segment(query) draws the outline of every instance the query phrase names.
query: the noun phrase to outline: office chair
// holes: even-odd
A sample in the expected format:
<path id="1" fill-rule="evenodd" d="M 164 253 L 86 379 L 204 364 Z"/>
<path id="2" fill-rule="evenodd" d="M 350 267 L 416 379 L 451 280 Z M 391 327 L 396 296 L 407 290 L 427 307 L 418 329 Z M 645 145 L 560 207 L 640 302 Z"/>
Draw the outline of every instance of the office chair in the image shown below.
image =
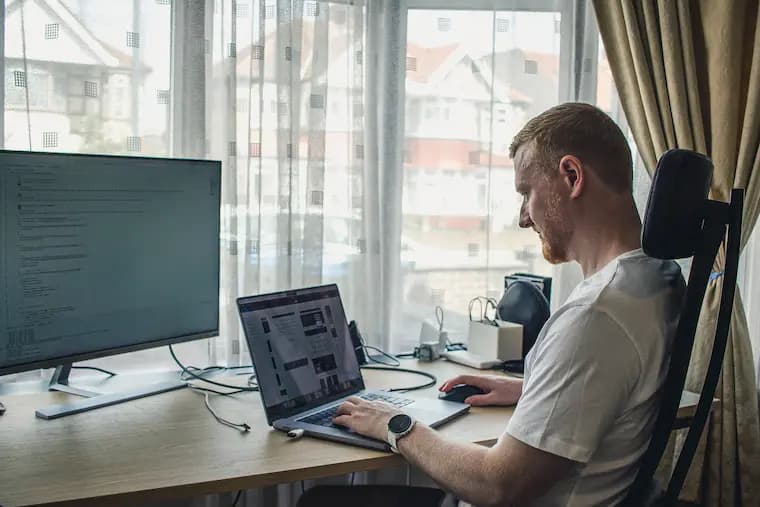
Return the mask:
<path id="1" fill-rule="evenodd" d="M 713 172 L 712 160 L 698 153 L 680 149 L 667 151 L 659 160 L 648 199 L 642 234 L 642 248 L 647 255 L 661 259 L 675 259 L 693 257 L 686 293 L 672 346 L 671 358 L 653 434 L 625 502 L 627 506 L 650 506 L 663 507 L 675 505 L 707 420 L 720 373 L 727 342 L 738 268 L 743 202 L 743 189 L 733 189 L 730 203 L 707 199 Z M 698 321 L 708 282 L 717 278 L 723 283 L 713 349 L 695 414 L 690 423 L 684 426 L 690 428 L 666 488 L 662 488 L 655 482 L 654 475 L 674 426 L 689 364 Z M 726 260 L 723 273 L 711 273 L 718 249 L 727 236 Z"/>

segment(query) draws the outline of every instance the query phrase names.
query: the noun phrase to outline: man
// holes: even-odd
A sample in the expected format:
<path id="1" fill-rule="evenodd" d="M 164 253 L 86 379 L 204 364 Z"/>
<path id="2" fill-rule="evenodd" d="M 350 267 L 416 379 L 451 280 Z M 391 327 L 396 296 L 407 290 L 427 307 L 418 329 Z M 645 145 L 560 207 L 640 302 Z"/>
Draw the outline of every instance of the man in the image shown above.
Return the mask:
<path id="1" fill-rule="evenodd" d="M 659 392 L 666 375 L 670 347 L 685 286 L 676 263 L 648 258 L 640 249 L 641 222 L 632 195 L 632 156 L 622 132 L 606 114 L 589 104 L 571 103 L 555 106 L 531 120 L 515 137 L 510 149 L 515 165 L 515 186 L 522 199 L 519 226 L 538 232 L 546 259 L 553 264 L 577 260 L 585 278 L 545 325 L 526 359 L 524 381 L 492 376 L 459 376 L 441 385 L 444 392 L 460 382 L 481 387 L 486 393 L 468 398 L 470 405 L 518 405 L 502 436 L 492 449 L 449 441 L 419 422 L 407 434 L 393 438 L 402 456 L 460 499 L 479 505 L 532 505 L 571 506 L 614 505 L 621 502 L 635 477 L 637 465 L 648 444 L 656 416 Z M 373 438 L 388 439 L 388 421 L 399 412 L 391 406 L 352 398 L 341 406 L 334 421 Z"/>

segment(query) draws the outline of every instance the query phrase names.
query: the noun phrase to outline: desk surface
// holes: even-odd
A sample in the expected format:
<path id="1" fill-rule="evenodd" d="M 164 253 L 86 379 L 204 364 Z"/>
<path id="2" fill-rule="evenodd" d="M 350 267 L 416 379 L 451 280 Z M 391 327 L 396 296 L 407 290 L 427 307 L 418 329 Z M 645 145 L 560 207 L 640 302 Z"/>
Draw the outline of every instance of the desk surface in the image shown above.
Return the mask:
<path id="1" fill-rule="evenodd" d="M 400 456 L 309 438 L 293 440 L 267 426 L 258 393 L 247 393 L 231 397 L 212 397 L 211 404 L 223 417 L 235 421 L 245 421 L 253 428 L 248 435 L 219 424 L 204 407 L 202 395 L 183 389 L 63 418 L 47 421 L 35 418 L 34 409 L 47 404 L 64 402 L 72 397 L 62 393 L 44 393 L 4 395 L 7 412 L 0 420 L 0 506 L 70 502 L 79 505 L 120 505 L 228 491 L 382 468 L 403 463 Z M 490 445 L 502 434 L 513 408 L 471 408 L 470 413 L 442 427 L 440 433 L 455 440 Z M 369 388 L 397 387 L 419 383 L 420 377 L 399 372 L 364 371 L 365 381 Z M 422 368 L 435 374 L 440 382 L 459 373 L 483 373 L 441 360 L 431 364 L 405 360 L 404 366 Z M 411 397 L 432 397 L 437 395 L 436 386 L 407 394 Z M 688 417 L 696 400 L 686 398 L 678 417 Z"/>

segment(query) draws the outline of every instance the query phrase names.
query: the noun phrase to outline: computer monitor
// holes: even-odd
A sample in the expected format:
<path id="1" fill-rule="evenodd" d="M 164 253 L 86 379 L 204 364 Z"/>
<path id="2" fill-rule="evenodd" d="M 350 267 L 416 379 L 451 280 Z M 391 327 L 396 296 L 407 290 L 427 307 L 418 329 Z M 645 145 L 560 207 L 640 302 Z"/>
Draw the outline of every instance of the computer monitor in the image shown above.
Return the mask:
<path id="1" fill-rule="evenodd" d="M 0 375 L 47 367 L 58 367 L 51 387 L 79 394 L 89 394 L 66 384 L 72 362 L 214 336 L 219 329 L 219 251 L 221 162 L 215 161 L 9 151 L 0 150 L 0 371 Z M 185 386 L 179 377 L 174 381 L 129 392 L 107 395 L 38 411 L 38 417 L 51 418 Z"/>

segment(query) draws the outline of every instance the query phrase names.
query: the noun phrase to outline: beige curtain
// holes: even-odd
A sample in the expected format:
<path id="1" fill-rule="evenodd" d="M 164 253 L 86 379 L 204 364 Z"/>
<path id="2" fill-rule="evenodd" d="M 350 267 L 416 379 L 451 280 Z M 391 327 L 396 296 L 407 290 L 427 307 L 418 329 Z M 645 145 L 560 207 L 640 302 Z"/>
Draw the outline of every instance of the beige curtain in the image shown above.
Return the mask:
<path id="1" fill-rule="evenodd" d="M 658 158 L 667 149 L 679 147 L 706 153 L 714 161 L 715 169 L 711 198 L 728 201 L 731 188 L 746 188 L 742 244 L 743 248 L 757 219 L 760 208 L 760 152 L 760 18 L 757 1 L 737 0 L 729 2 L 710 0 L 594 0 L 600 30 L 621 100 L 640 153 L 651 174 Z M 760 496 L 760 429 L 754 371 L 746 317 L 737 291 L 721 381 L 716 394 L 721 403 L 701 452 L 695 460 L 684 493 L 699 493 L 705 505 L 756 505 Z M 714 280 L 708 289 L 686 389 L 700 391 L 709 358 L 720 295 L 719 284 Z M 722 270 L 725 251 L 721 250 L 715 270 Z"/>

